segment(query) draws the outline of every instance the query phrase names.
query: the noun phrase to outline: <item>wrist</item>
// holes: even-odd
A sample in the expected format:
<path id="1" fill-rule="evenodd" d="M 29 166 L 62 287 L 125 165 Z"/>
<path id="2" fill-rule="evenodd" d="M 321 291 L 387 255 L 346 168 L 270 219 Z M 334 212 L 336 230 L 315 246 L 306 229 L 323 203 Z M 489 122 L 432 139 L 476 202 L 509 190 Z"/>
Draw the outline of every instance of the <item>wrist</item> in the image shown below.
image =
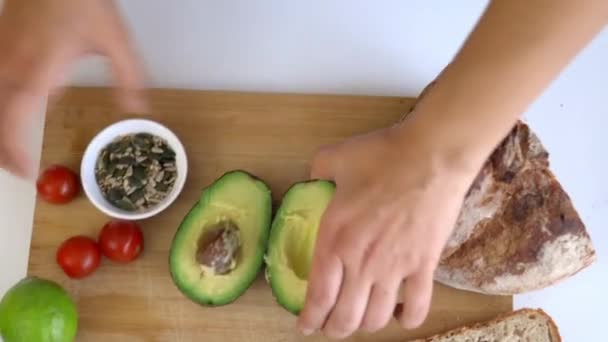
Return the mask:
<path id="1" fill-rule="evenodd" d="M 479 132 L 485 130 L 474 122 L 469 123 L 464 119 L 451 119 L 459 116 L 444 115 L 446 112 L 439 108 L 435 108 L 425 101 L 421 101 L 416 104 L 416 110 L 407 115 L 405 119 L 394 127 L 394 133 L 397 144 L 401 146 L 410 146 L 415 145 L 415 149 L 431 160 L 437 169 L 447 170 L 451 173 L 455 173 L 468 178 L 472 181 L 492 152 L 508 131 L 489 134 L 491 128 L 487 128 L 483 134 Z"/>
<path id="2" fill-rule="evenodd" d="M 519 117 L 519 111 L 503 101 L 487 101 L 491 96 L 485 96 L 481 91 L 472 91 L 467 86 L 466 78 L 461 75 L 454 75 L 450 64 L 437 79 L 424 89 L 414 107 L 401 121 L 395 128 L 401 144 L 415 144 L 437 159 L 439 163 L 467 173 L 473 172 L 475 175 L 496 147 L 509 132 Z"/>
<path id="3" fill-rule="evenodd" d="M 481 155 L 475 150 L 471 149 L 455 140 L 450 139 L 425 125 L 419 125 L 408 120 L 408 122 L 391 128 L 389 132 L 396 154 L 397 160 L 407 160 L 407 164 L 402 164 L 405 170 L 411 170 L 412 162 L 416 165 L 416 169 L 422 173 L 426 183 L 434 180 L 449 180 L 445 187 L 449 187 L 452 192 L 456 193 L 460 192 L 465 193 L 487 159 L 486 155 Z"/>

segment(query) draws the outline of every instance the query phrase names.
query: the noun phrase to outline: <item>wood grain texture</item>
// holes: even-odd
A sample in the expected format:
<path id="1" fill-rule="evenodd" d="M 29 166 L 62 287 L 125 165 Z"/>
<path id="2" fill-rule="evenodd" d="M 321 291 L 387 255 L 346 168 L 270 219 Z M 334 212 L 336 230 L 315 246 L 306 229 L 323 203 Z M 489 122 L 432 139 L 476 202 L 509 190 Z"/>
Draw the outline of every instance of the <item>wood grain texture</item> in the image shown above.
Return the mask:
<path id="1" fill-rule="evenodd" d="M 185 189 L 176 202 L 159 216 L 141 222 L 145 236 L 145 250 L 141 258 L 132 264 L 118 265 L 104 259 L 100 268 L 92 277 L 77 281 L 68 279 L 55 263 L 55 250 L 64 239 L 77 234 L 83 234 L 95 237 L 108 218 L 96 210 L 83 195 L 75 201 L 65 206 L 53 206 L 37 200 L 28 274 L 55 280 L 64 286 L 77 302 L 80 318 L 80 327 L 77 341 L 181 342 L 190 341 L 325 341 L 319 334 L 305 339 L 295 329 L 295 317 L 276 304 L 262 274 L 247 292 L 233 304 L 217 308 L 205 308 L 190 302 L 173 286 L 168 269 L 168 252 L 172 238 L 181 220 L 198 198 L 202 189 L 223 173 L 232 169 L 245 169 L 266 181 L 273 191 L 274 197 L 277 201 L 292 183 L 307 179 L 311 157 L 319 146 L 392 124 L 411 107 L 414 99 L 389 97 L 366 97 L 237 93 L 155 89 L 150 91 L 151 111 L 146 117 L 166 125 L 182 139 L 188 154 L 190 168 Z M 98 88 L 71 88 L 48 110 L 43 147 L 42 168 L 59 162 L 79 170 L 79 161 L 88 143 L 99 130 L 116 121 L 131 117 L 116 110 L 110 90 Z M 372 335 L 356 334 L 351 341 L 400 341 L 436 333 L 465 324 L 488 319 L 512 309 L 512 297 L 496 297 L 455 290 L 436 284 L 431 312 L 423 327 L 412 331 L 402 331 L 394 322 L 383 331 Z"/>

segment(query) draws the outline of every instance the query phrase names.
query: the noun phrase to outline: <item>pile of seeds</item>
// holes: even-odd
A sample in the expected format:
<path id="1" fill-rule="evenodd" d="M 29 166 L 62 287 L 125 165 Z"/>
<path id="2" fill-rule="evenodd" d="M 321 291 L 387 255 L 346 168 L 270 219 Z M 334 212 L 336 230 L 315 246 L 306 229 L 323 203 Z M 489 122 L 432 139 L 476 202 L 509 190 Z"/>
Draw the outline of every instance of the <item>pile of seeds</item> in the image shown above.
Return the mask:
<path id="1" fill-rule="evenodd" d="M 175 153 L 163 139 L 146 133 L 139 133 L 119 137 L 105 147 L 101 152 L 96 163 L 95 174 L 97 182 L 105 198 L 113 205 L 126 211 L 144 211 L 162 201 L 172 189 L 175 183 L 177 176 Z"/>

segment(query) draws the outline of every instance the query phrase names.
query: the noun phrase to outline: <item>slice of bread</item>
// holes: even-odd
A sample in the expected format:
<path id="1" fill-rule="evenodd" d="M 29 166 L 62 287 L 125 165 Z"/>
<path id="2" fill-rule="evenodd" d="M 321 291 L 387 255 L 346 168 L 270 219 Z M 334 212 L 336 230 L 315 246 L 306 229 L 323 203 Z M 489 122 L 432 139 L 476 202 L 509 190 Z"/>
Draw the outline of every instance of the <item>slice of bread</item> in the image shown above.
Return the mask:
<path id="1" fill-rule="evenodd" d="M 446 246 L 435 274 L 435 280 L 451 287 L 493 295 L 512 295 L 544 288 L 573 275 L 591 264 L 597 257 L 588 233 L 571 200 L 549 168 L 548 154 L 537 137 L 526 124 L 520 121 L 513 128 L 510 133 L 495 150 L 484 166 L 467 194 L 453 233 Z"/>
<path id="2" fill-rule="evenodd" d="M 409 342 L 561 342 L 561 339 L 558 328 L 549 315 L 548 315 L 541 309 L 522 309 L 506 314 L 489 321 L 459 328 L 440 334 L 426 338 L 414 340 Z"/>

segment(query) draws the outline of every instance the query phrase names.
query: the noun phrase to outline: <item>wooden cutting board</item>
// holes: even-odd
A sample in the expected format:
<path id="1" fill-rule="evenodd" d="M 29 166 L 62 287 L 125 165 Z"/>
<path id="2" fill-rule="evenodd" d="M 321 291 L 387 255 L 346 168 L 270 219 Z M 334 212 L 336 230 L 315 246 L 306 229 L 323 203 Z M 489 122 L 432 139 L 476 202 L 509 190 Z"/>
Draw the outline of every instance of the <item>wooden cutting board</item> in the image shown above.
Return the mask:
<path id="1" fill-rule="evenodd" d="M 108 218 L 96 210 L 83 195 L 74 202 L 64 206 L 53 206 L 39 200 L 36 207 L 28 274 L 55 280 L 63 285 L 76 301 L 80 319 L 78 341 L 120 342 L 243 341 L 325 341 L 320 335 L 304 338 L 295 329 L 296 318 L 276 304 L 262 274 L 247 292 L 233 304 L 217 308 L 205 308 L 190 302 L 173 286 L 168 269 L 168 252 L 171 240 L 181 220 L 198 198 L 202 189 L 223 173 L 232 169 L 244 169 L 264 179 L 271 188 L 275 199 L 279 199 L 291 183 L 307 179 L 311 156 L 319 146 L 391 124 L 411 108 L 414 99 L 389 97 L 365 97 L 234 93 L 173 90 L 151 90 L 151 113 L 145 117 L 164 123 L 181 138 L 188 153 L 190 168 L 185 189 L 174 205 L 157 217 L 141 222 L 145 236 L 145 251 L 140 259 L 129 265 L 117 265 L 104 259 L 97 273 L 83 280 L 69 280 L 55 263 L 55 251 L 62 241 L 76 234 L 84 234 L 95 237 Z M 75 88 L 69 90 L 47 113 L 42 159 L 42 168 L 57 163 L 79 169 L 79 161 L 87 144 L 99 130 L 116 121 L 131 117 L 117 112 L 110 89 Z M 395 322 L 382 331 L 372 335 L 356 334 L 351 341 L 402 341 L 435 333 L 467 323 L 487 319 L 512 309 L 512 297 L 496 297 L 455 290 L 436 284 L 431 312 L 424 326 L 413 331 L 402 331 Z"/>

